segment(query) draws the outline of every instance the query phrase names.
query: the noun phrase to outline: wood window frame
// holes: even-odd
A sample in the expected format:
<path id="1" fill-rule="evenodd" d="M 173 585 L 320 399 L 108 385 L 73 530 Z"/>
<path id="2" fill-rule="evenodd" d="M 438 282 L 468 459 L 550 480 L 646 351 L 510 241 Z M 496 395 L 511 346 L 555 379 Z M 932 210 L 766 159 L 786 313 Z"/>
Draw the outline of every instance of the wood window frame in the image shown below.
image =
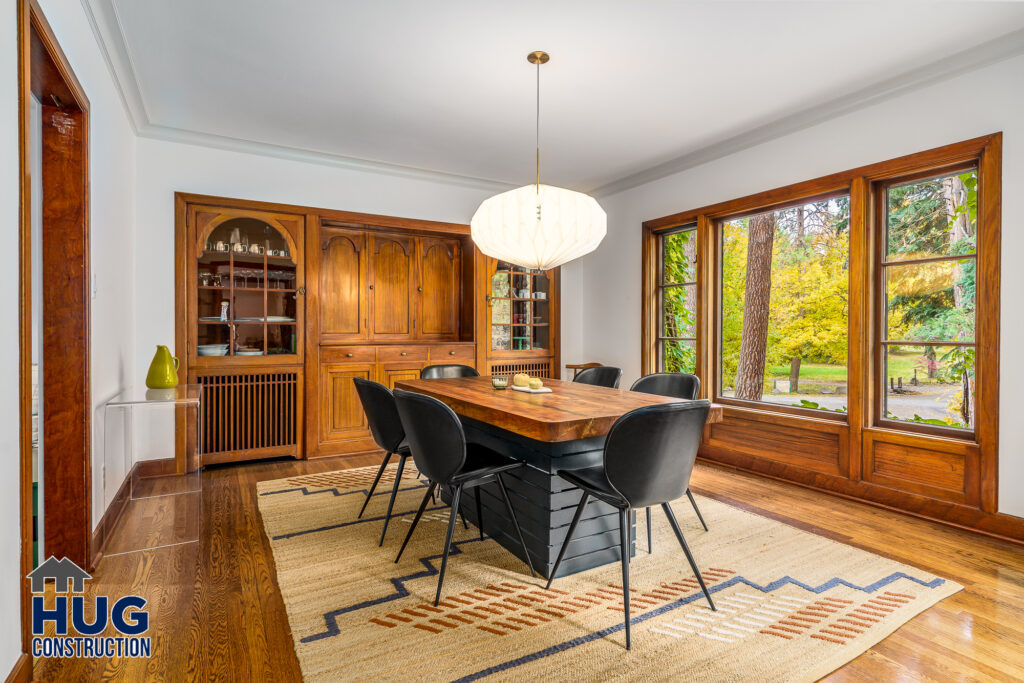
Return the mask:
<path id="1" fill-rule="evenodd" d="M 701 372 L 701 356 L 700 341 L 703 328 L 701 302 L 702 289 L 700 268 L 702 240 L 700 227 L 696 222 L 692 222 L 659 230 L 645 236 L 644 255 L 645 260 L 644 273 L 651 269 L 650 298 L 645 294 L 644 303 L 651 313 L 645 313 L 644 335 L 645 339 L 643 346 L 646 351 L 642 360 L 644 374 L 663 371 L 659 361 L 659 350 L 664 341 L 693 341 L 696 354 L 695 372 L 700 378 Z M 664 336 L 662 324 L 664 315 L 662 293 L 666 286 L 676 287 L 693 285 L 695 290 L 695 306 L 694 337 L 668 338 Z M 695 247 L 694 278 L 692 282 L 663 284 L 664 256 L 663 250 L 664 238 L 674 234 L 688 231 L 693 233 L 696 243 Z M 702 393 L 704 381 L 701 377 Z M 652 250 L 648 254 L 648 247 Z M 652 260 L 648 266 L 648 259 Z"/>
<path id="2" fill-rule="evenodd" d="M 1000 537 L 1024 540 L 1024 522 L 997 512 L 1002 133 L 996 133 L 677 213 L 643 222 L 642 230 L 642 370 L 645 375 L 655 369 L 659 309 L 657 304 L 657 247 L 660 233 L 695 222 L 698 227 L 698 372 L 704 397 L 717 397 L 717 359 L 720 356 L 720 307 L 721 245 L 717 226 L 722 220 L 848 191 L 850 195 L 850 282 L 847 416 L 820 411 L 727 399 L 724 425 L 715 425 L 705 436 L 701 457 Z M 973 433 L 939 427 L 923 430 L 919 424 L 880 420 L 876 407 L 884 400 L 878 387 L 879 359 L 875 347 L 879 324 L 879 266 L 877 265 L 880 221 L 875 208 L 882 185 L 916 176 L 936 176 L 946 170 L 975 165 L 978 169 L 976 340 L 979 340 L 975 368 L 975 427 Z M 900 488 L 884 481 L 880 471 L 870 471 L 875 443 L 968 454 L 973 471 L 964 475 L 964 494 L 952 504 L 929 492 L 926 486 Z M 762 446 L 737 449 L 714 438 L 715 427 L 727 434 L 729 419 L 752 420 L 805 434 L 828 434 L 840 444 L 835 462 L 820 470 L 775 458 Z"/>

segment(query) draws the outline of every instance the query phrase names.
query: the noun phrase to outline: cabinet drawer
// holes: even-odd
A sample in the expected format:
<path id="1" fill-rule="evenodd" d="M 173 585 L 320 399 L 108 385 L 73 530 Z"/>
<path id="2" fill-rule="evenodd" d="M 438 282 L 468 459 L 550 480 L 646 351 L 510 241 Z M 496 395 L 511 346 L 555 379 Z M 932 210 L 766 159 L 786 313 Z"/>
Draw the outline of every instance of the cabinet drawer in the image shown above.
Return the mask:
<path id="1" fill-rule="evenodd" d="M 370 362 L 374 362 L 375 358 L 375 347 L 349 346 L 339 346 L 337 347 L 321 347 L 320 352 L 320 357 L 321 363 Z"/>
<path id="2" fill-rule="evenodd" d="M 381 363 L 387 362 L 404 361 L 426 361 L 428 357 L 428 349 L 424 346 L 381 346 L 377 348 L 377 361 Z"/>
<path id="3" fill-rule="evenodd" d="M 476 350 L 474 345 L 437 345 L 430 348 L 430 361 L 435 364 L 452 363 L 475 365 Z"/>

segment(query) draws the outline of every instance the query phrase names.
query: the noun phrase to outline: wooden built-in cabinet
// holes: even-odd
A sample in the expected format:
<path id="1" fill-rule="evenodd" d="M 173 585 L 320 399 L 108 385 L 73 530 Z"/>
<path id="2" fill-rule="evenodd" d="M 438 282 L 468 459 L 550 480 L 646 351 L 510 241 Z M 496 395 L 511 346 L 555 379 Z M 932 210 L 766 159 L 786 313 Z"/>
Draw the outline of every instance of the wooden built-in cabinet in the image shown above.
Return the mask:
<path id="1" fill-rule="evenodd" d="M 356 377 L 380 382 L 392 389 L 397 381 L 416 378 L 426 365 L 456 363 L 478 368 L 482 374 L 525 372 L 544 377 L 558 377 L 558 271 L 527 272 L 482 256 L 470 242 L 469 226 L 232 199 L 176 194 L 176 350 L 183 358 L 181 380 L 203 384 L 203 463 L 207 464 L 276 456 L 313 457 L 376 451 L 353 381 Z M 491 319 L 492 288 L 501 290 L 503 318 Z"/>

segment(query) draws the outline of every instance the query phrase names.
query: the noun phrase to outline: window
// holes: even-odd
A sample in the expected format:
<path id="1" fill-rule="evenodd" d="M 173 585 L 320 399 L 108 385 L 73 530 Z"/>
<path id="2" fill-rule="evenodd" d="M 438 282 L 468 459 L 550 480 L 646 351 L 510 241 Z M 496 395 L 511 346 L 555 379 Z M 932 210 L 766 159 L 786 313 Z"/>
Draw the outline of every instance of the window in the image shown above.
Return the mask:
<path id="1" fill-rule="evenodd" d="M 694 224 L 658 236 L 660 260 L 658 291 L 658 299 L 660 312 L 657 339 L 657 370 L 664 372 L 682 372 L 694 374 L 696 370 L 697 314 L 697 277 L 696 260 L 697 232 Z"/>
<path id="2" fill-rule="evenodd" d="M 879 251 L 880 338 L 877 350 L 882 383 L 880 419 L 936 425 L 964 430 L 973 429 L 977 269 L 977 195 L 978 175 L 976 167 L 968 168 L 920 179 L 887 183 L 878 194 L 881 202 L 883 236 Z"/>
<path id="3" fill-rule="evenodd" d="M 850 195 L 845 194 L 776 209 L 727 219 L 720 222 L 721 256 L 720 377 L 721 397 L 845 413 L 847 389 Z"/>

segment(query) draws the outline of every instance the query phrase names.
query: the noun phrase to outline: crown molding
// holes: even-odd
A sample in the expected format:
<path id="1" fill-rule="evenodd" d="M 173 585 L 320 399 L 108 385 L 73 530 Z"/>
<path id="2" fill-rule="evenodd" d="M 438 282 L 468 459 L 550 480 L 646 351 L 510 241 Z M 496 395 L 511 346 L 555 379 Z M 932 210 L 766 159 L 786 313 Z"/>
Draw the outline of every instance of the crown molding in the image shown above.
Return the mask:
<path id="1" fill-rule="evenodd" d="M 81 4 L 135 134 L 141 137 L 302 162 L 338 167 L 353 170 L 498 192 L 517 187 L 511 183 L 489 179 L 358 158 L 337 154 L 225 136 L 154 124 L 150 120 L 114 0 L 81 0 Z"/>
<path id="2" fill-rule="evenodd" d="M 147 124 L 138 133 L 140 137 L 288 160 L 331 166 L 362 172 L 374 173 L 396 177 L 453 185 L 493 192 L 501 192 L 517 187 L 511 183 L 395 164 L 294 147 L 205 133 L 177 128 Z"/>
<path id="3" fill-rule="evenodd" d="M 141 93 L 119 18 L 112 0 L 81 0 L 81 4 L 102 56 L 114 83 L 134 132 L 138 135 L 141 130 L 150 123 Z"/>
<path id="4" fill-rule="evenodd" d="M 1024 30 L 1018 30 L 971 48 L 958 52 L 926 65 L 903 73 L 813 107 L 792 114 L 677 157 L 668 161 L 628 175 L 590 190 L 591 195 L 606 197 L 689 169 L 892 98 L 984 67 L 1024 53 Z"/>

